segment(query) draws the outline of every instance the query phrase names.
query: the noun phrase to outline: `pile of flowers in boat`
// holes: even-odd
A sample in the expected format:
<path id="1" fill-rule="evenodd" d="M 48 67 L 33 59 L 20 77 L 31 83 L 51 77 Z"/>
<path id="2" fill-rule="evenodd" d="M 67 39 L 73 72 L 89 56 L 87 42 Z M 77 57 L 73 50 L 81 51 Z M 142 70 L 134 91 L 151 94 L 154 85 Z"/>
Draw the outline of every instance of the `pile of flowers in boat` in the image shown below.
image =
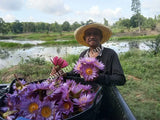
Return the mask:
<path id="1" fill-rule="evenodd" d="M 27 118 L 25 119 L 40 120 L 62 120 L 73 116 L 88 109 L 92 104 L 94 100 L 96 94 L 96 90 L 92 89 L 92 86 L 89 84 L 83 85 L 85 84 L 78 83 L 74 80 L 70 79 L 68 79 L 64 81 L 63 76 L 61 75 L 57 77 L 53 77 L 54 73 L 68 66 L 68 63 L 64 60 L 63 59 L 56 56 L 51 60 L 54 65 L 54 69 L 52 71 L 49 78 L 45 80 L 40 82 L 36 82 L 28 83 L 24 80 L 20 80 L 17 78 L 15 83 L 13 85 L 13 93 L 6 93 L 6 98 L 5 96 L 4 102 L 6 105 L 0 108 L 1 113 L 3 117 L 4 118 L 9 120 L 16 119 L 20 117 Z M 85 81 L 93 81 L 98 75 L 99 70 L 103 70 L 104 66 L 101 62 L 94 58 L 80 58 L 77 62 L 74 68 L 74 71 L 84 78 Z"/>

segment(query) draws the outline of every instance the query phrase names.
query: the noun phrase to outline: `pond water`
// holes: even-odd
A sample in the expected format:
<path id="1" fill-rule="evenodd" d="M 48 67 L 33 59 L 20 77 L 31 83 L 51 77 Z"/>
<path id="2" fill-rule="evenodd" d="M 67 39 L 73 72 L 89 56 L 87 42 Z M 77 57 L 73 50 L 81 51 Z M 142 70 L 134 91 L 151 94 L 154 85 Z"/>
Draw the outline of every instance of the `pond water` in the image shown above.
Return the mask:
<path id="1" fill-rule="evenodd" d="M 9 67 L 13 65 L 17 65 L 22 59 L 27 59 L 30 57 L 42 57 L 49 61 L 51 57 L 57 56 L 62 57 L 66 56 L 69 54 L 79 54 L 84 50 L 88 48 L 84 46 L 68 46 L 60 45 L 58 46 L 36 46 L 29 48 L 24 48 L 18 49 L 20 48 L 14 49 L 4 49 L 0 48 L 0 69 Z M 111 48 L 111 49 L 115 50 L 118 54 L 126 52 L 133 48 L 136 48 L 142 50 L 149 50 L 149 47 L 145 44 L 142 42 L 137 42 L 133 41 L 135 42 L 108 42 L 102 45 L 105 47 Z M 27 43 L 33 44 L 37 44 L 42 42 L 44 41 L 20 41 L 12 40 L 7 42 L 15 41 L 13 42 L 18 42 L 22 44 Z"/>
<path id="2" fill-rule="evenodd" d="M 16 40 L 8 39 L 6 40 L 0 40 L 0 42 L 7 42 L 8 43 L 9 42 L 14 43 L 27 44 L 27 43 L 36 45 L 42 43 L 46 42 L 45 41 L 33 40 L 35 41 L 31 40 L 33 41 L 27 40 Z"/>

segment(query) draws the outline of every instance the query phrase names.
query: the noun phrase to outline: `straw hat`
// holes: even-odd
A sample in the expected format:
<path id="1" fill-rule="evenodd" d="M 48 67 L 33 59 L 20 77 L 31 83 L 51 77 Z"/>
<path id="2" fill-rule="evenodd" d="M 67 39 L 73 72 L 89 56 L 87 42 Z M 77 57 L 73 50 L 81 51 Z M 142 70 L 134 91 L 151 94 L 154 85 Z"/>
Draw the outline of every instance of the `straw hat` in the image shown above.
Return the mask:
<path id="1" fill-rule="evenodd" d="M 109 40 L 110 36 L 111 38 L 112 33 L 110 29 L 106 26 L 102 24 L 96 23 L 90 23 L 92 24 L 85 25 L 80 27 L 75 30 L 74 34 L 75 38 L 79 43 L 80 44 L 85 46 L 89 46 L 88 45 L 85 41 L 84 38 L 84 34 L 87 29 L 92 28 L 96 28 L 100 30 L 101 30 L 102 34 L 102 39 L 100 43 L 102 44 L 108 40 Z"/>

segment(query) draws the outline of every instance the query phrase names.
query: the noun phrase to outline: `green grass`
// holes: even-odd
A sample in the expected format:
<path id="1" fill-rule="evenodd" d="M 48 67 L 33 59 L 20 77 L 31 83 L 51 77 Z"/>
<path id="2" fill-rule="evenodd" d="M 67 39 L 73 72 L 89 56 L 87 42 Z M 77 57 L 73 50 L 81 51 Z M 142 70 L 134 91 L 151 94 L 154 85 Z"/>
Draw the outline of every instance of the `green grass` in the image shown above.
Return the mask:
<path id="1" fill-rule="evenodd" d="M 49 40 L 54 40 L 56 38 L 53 35 L 47 34 L 46 33 L 24 33 L 24 34 L 17 34 L 17 39 L 30 39 L 30 40 L 48 40 L 47 38 L 49 38 Z M 46 38 L 46 39 L 45 39 Z"/>
<path id="2" fill-rule="evenodd" d="M 116 37 L 111 37 L 110 40 L 129 40 L 127 41 L 133 40 L 138 40 L 147 39 L 151 40 L 149 39 L 154 39 L 158 36 L 156 35 L 150 35 L 148 36 L 130 36 Z"/>
<path id="3" fill-rule="evenodd" d="M 159 77 L 160 79 L 160 53 L 156 56 L 153 55 L 148 52 L 139 51 L 133 50 L 135 51 L 130 51 L 126 53 L 119 56 L 120 57 L 120 61 L 124 71 L 127 80 L 125 85 L 123 86 L 118 86 L 118 89 L 128 105 L 135 116 L 137 120 L 159 120 L 160 116 L 160 82 Z M 14 66 L 10 68 L 1 70 L 0 73 L 0 83 L 12 82 L 10 81 L 14 79 L 13 73 L 18 75 L 18 77 L 23 77 L 30 81 L 47 78 L 53 65 L 52 66 L 51 62 L 47 62 L 42 58 L 32 58 L 25 62 L 23 60 L 20 65 Z M 68 56 L 63 59 L 66 59 L 69 64 L 74 63 L 78 60 L 78 55 L 68 55 Z"/>
<path id="4" fill-rule="evenodd" d="M 48 45 L 46 46 L 51 45 L 79 45 L 79 44 L 75 39 L 73 33 L 74 32 L 62 32 L 61 34 L 56 32 L 45 33 L 46 32 L 42 33 L 30 33 L 16 34 L 0 35 L 0 38 L 12 39 L 23 40 L 41 40 L 45 41 L 45 43 L 37 44 L 42 46 Z M 151 35 L 149 36 L 129 36 L 117 37 L 113 36 L 109 39 L 112 41 L 122 41 L 126 40 L 129 41 L 133 40 L 131 41 L 138 40 L 146 40 L 144 41 L 154 39 L 158 36 L 156 35 Z M 22 48 L 36 46 L 32 44 L 27 44 L 13 43 L 0 42 L 0 47 L 5 48 Z"/>
<path id="5" fill-rule="evenodd" d="M 127 80 L 126 84 L 122 87 L 118 87 L 121 93 L 125 99 L 131 109 L 131 110 L 137 119 L 138 120 L 158 120 L 160 117 L 160 111 L 159 113 L 160 107 L 160 80 L 159 82 L 160 74 L 160 55 L 156 56 L 154 56 L 150 54 L 145 52 L 135 51 L 130 51 L 125 54 L 120 56 L 121 63 L 123 67 Z"/>
<path id="6" fill-rule="evenodd" d="M 11 38 L 10 37 L 14 39 L 23 40 L 29 39 L 30 40 L 41 40 L 45 41 L 45 43 L 37 44 L 40 45 L 78 45 L 78 43 L 75 39 L 73 33 L 74 32 L 62 32 L 62 34 L 56 33 L 28 33 L 12 35 L 7 36 L 3 36 L 3 37 L 7 37 Z M 149 36 L 132 36 L 116 37 L 113 36 L 109 39 L 112 41 L 117 41 L 118 39 L 118 41 L 122 40 L 120 41 L 127 40 L 127 41 L 134 40 L 145 40 L 143 39 L 147 40 L 147 39 L 149 40 L 154 39 L 158 36 L 156 35 L 153 35 Z M 30 47 L 35 45 L 29 44 L 12 43 L 0 42 L 0 47 L 7 48 L 14 48 L 19 47 L 17 48 Z M 1 35 L 0 37 L 2 37 Z"/>
<path id="7" fill-rule="evenodd" d="M 31 44 L 26 43 L 28 44 L 26 44 L 14 43 L 0 42 L 0 47 L 5 48 L 22 48 L 34 46 Z"/>
<path id="8" fill-rule="evenodd" d="M 79 57 L 79 55 L 69 55 L 63 58 L 64 59 L 68 62 L 69 65 L 73 63 L 76 63 Z"/>
<path id="9" fill-rule="evenodd" d="M 20 34 L 4 35 L 0 35 L 0 38 L 8 39 L 8 38 L 12 39 L 10 38 L 21 40 L 27 39 L 32 40 L 40 40 L 49 41 L 53 40 L 51 41 L 58 40 L 75 40 L 74 35 L 74 33 L 72 32 L 62 32 L 62 34 L 55 32 L 45 33 L 46 32 L 42 33 L 26 33 Z M 129 36 L 131 35 L 121 37 L 114 37 L 114 35 L 111 38 L 111 40 L 125 40 L 140 39 L 149 39 L 154 38 L 158 35 L 151 35 L 135 36 Z M 115 35 L 116 36 L 116 33 Z"/>
<path id="10" fill-rule="evenodd" d="M 65 41 L 47 41 L 43 43 L 37 44 L 42 46 L 45 45 L 79 45 L 77 41 L 75 40 L 69 40 Z M 27 44 L 14 43 L 0 42 L 0 47 L 5 48 L 23 48 L 35 46 L 34 44 L 25 43 Z"/>
<path id="11" fill-rule="evenodd" d="M 55 33 L 28 33 L 20 34 L 5 36 L 0 36 L 0 37 L 7 38 L 13 37 L 13 39 L 22 40 L 27 40 L 25 39 L 34 40 L 42 40 L 46 42 L 38 45 L 74 45 L 76 44 L 77 46 L 78 42 L 74 39 L 73 32 L 63 32 L 61 36 L 60 34 L 55 32 Z M 0 47 L 10 48 L 14 48 L 19 47 L 17 48 L 30 47 L 35 45 L 29 44 L 24 44 L 16 43 L 12 43 L 0 42 Z M 58 40 L 60 41 L 55 41 Z"/>
<path id="12" fill-rule="evenodd" d="M 73 40 L 74 39 L 73 32 L 62 32 L 62 34 L 55 32 L 47 33 L 43 32 L 45 33 L 28 33 L 18 34 L 14 35 L 17 37 L 15 38 L 20 40 L 23 39 L 38 40 L 50 41 L 53 40 L 53 41 L 58 39 L 67 40 Z"/>
<path id="13" fill-rule="evenodd" d="M 10 67 L 11 68 L 6 68 L 2 70 L 0 70 L 0 83 L 9 83 L 14 79 L 15 79 L 14 75 L 15 73 L 18 77 L 22 78 L 26 78 L 25 79 L 30 82 L 33 81 L 41 79 L 45 79 L 48 78 L 53 65 L 49 62 L 45 61 L 45 59 L 43 58 L 29 58 L 31 59 L 24 60 L 22 59 L 20 63 L 18 65 Z"/>
<path id="14" fill-rule="evenodd" d="M 41 45 L 78 45 L 78 42 L 75 40 L 71 40 L 67 41 L 47 41 L 44 43 L 38 44 Z"/>
<path id="15" fill-rule="evenodd" d="M 15 80 L 14 74 L 15 74 L 19 77 L 24 78 L 29 81 L 33 81 L 37 80 L 44 79 L 48 78 L 50 73 L 53 66 L 54 65 L 50 62 L 45 61 L 45 59 L 43 58 L 37 57 L 39 58 L 30 58 L 26 60 L 24 60 L 22 59 L 20 63 L 18 65 L 10 67 L 11 68 L 7 68 L 0 70 L 0 83 L 10 83 L 14 78 Z M 76 62 L 78 58 L 78 55 L 69 55 L 66 57 L 63 58 L 69 63 L 69 65 L 73 63 L 77 63 Z"/>

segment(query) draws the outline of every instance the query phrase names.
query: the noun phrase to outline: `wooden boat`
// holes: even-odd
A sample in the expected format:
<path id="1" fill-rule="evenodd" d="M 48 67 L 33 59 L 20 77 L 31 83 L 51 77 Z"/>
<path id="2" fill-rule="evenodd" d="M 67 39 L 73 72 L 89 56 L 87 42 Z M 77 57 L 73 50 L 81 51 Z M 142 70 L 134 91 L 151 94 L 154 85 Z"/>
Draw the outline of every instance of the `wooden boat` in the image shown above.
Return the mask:
<path id="1" fill-rule="evenodd" d="M 108 100 L 106 104 L 113 108 L 111 109 L 113 110 L 110 116 L 109 120 L 136 120 L 135 116 L 133 114 L 125 101 L 121 95 L 117 87 L 115 86 L 108 86 L 105 94 L 107 94 L 107 100 Z M 67 120 L 100 120 L 98 116 L 96 116 L 96 113 L 99 108 L 100 104 L 101 101 L 99 100 L 98 102 L 94 102 L 94 104 L 87 110 L 70 118 L 66 119 Z M 0 107 L 2 106 L 2 102 L 1 100 L 4 99 L 4 94 L 11 91 L 13 89 L 10 87 L 14 82 L 10 83 L 12 84 L 0 84 Z M 101 93 L 101 89 L 99 89 L 97 93 L 97 97 L 100 91 Z M 4 120 L 1 116 L 0 119 L 0 120 Z M 106 119 L 102 119 L 104 120 L 108 120 L 108 118 Z M 104 111 L 99 111 L 102 112 L 106 112 Z"/>

